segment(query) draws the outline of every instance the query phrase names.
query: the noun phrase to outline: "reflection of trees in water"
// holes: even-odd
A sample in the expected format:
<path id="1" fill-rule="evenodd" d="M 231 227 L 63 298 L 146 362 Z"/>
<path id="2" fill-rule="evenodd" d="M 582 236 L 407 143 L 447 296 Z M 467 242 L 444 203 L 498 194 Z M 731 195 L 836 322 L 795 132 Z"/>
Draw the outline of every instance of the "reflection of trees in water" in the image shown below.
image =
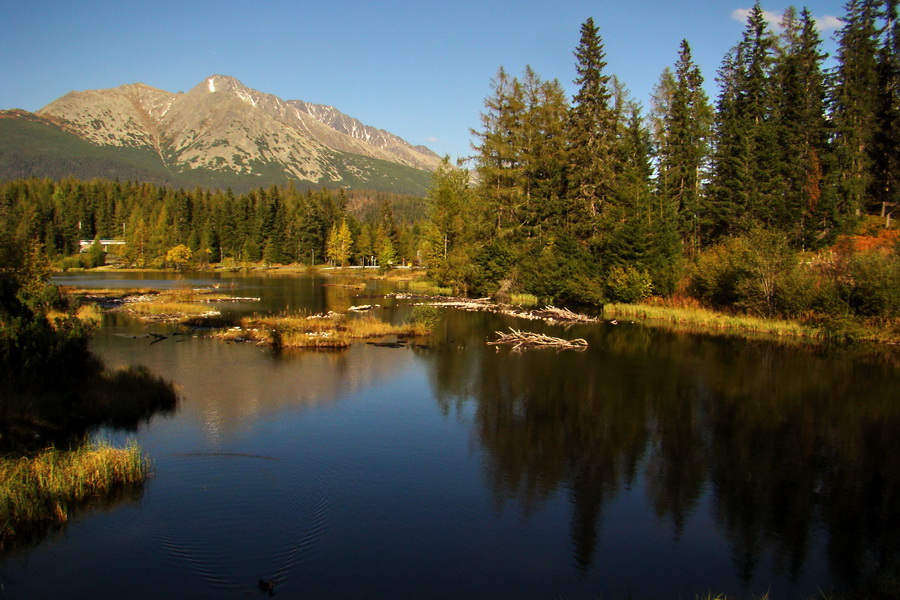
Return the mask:
<path id="1" fill-rule="evenodd" d="M 78 365 L 78 371 L 55 383 L 50 376 L 43 385 L 36 382 L 22 386 L 15 392 L 8 390 L 0 399 L 0 453 L 18 457 L 53 446 L 63 450 L 80 444 L 93 431 L 103 426 L 132 432 L 159 413 L 169 413 L 175 410 L 179 397 L 172 384 L 140 366 L 109 370 L 94 356 L 88 353 Z M 39 544 L 58 527 L 53 521 L 18 527 L 15 536 L 0 538 L 0 556 L 9 556 L 29 549 Z M 124 503 L 137 503 L 143 495 L 142 485 L 120 487 L 67 507 L 70 513 L 113 509 Z"/>
<path id="2" fill-rule="evenodd" d="M 147 423 L 156 413 L 170 413 L 177 407 L 178 395 L 173 385 L 141 365 L 111 370 L 105 369 L 99 360 L 93 357 L 80 365 L 81 371 L 76 378 L 66 380 L 66 386 L 45 386 L 39 393 L 32 387 L 28 392 L 4 395 L 0 415 L 0 451 L 21 450 L 34 446 L 37 450 L 53 443 L 64 445 L 81 439 L 91 431 L 104 426 L 133 432 L 142 423 Z"/>
<path id="3" fill-rule="evenodd" d="M 575 337 L 589 337 L 590 350 L 584 353 L 535 351 L 519 354 L 483 346 L 485 332 L 505 328 L 495 317 L 450 314 L 442 352 L 435 355 L 432 373 L 436 396 L 444 411 L 475 398 L 475 428 L 490 460 L 486 468 L 499 508 L 508 497 L 521 502 L 527 515 L 563 486 L 569 490 L 573 509 L 572 533 L 576 566 L 587 571 L 595 553 L 604 506 L 642 471 L 647 479 L 646 491 L 659 519 L 670 519 L 676 540 L 706 489 L 712 492 L 715 516 L 732 544 L 737 576 L 749 583 L 763 558 L 771 557 L 774 570 L 796 578 L 803 570 L 820 528 L 827 536 L 828 565 L 838 587 L 858 589 L 869 579 L 896 568 L 900 539 L 900 406 L 896 406 L 897 371 L 842 356 L 821 356 L 807 349 L 778 347 L 769 343 L 675 335 L 634 327 L 580 330 Z"/>

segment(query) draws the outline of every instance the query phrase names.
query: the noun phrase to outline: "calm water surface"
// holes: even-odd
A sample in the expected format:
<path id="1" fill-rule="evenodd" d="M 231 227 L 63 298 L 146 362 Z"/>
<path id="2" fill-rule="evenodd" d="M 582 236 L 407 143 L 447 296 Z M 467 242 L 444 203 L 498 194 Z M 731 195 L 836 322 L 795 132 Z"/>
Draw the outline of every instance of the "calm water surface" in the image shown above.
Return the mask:
<path id="1" fill-rule="evenodd" d="M 834 588 L 856 591 L 898 575 L 900 540 L 900 383 L 896 361 L 749 341 L 656 331 L 633 324 L 564 327 L 449 310 L 425 349 L 396 349 L 357 344 L 345 351 L 273 353 L 259 347 L 177 335 L 154 344 L 132 335 L 169 330 L 110 314 L 91 347 L 110 366 L 142 364 L 176 384 L 183 399 L 176 413 L 154 417 L 136 432 L 100 431 L 118 444 L 134 437 L 152 459 L 154 474 L 140 494 L 79 514 L 65 529 L 0 561 L 0 598 L 239 598 L 258 595 L 257 578 L 274 579 L 281 598 L 692 598 L 712 592 L 735 597 L 797 598 Z M 290 307 L 321 311 L 379 302 L 378 317 L 402 321 L 409 309 L 377 296 L 385 289 L 352 290 L 309 277 L 188 276 L 177 280 L 129 275 L 61 277 L 75 285 L 159 287 L 220 284 L 237 296 L 260 297 L 259 303 L 221 305 L 230 314 Z M 485 339 L 508 326 L 589 341 L 587 352 L 535 351 L 520 353 L 485 345 Z"/>

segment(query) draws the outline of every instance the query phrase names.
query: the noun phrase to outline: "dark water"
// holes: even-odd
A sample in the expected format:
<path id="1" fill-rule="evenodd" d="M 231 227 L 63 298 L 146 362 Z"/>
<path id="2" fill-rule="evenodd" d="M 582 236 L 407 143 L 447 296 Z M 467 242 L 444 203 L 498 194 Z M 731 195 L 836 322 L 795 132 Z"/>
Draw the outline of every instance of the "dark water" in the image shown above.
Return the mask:
<path id="1" fill-rule="evenodd" d="M 859 595 L 900 590 L 900 378 L 896 358 L 664 332 L 626 323 L 563 327 L 449 310 L 427 349 L 396 349 L 357 344 L 347 351 L 273 353 L 261 348 L 180 335 L 154 344 L 125 335 L 166 329 L 111 316 L 92 347 L 110 365 L 141 364 L 176 383 L 183 398 L 177 413 L 155 417 L 135 434 L 100 432 L 118 443 L 133 436 L 153 460 L 154 473 L 141 494 L 83 514 L 37 546 L 4 558 L 0 564 L 0 598 L 238 598 L 258 595 L 257 578 L 273 579 L 280 598 L 685 598 L 721 593 L 736 597 L 802 598 L 835 588 Z M 353 290 L 310 278 L 215 278 L 188 278 L 189 285 L 232 284 L 234 295 L 262 297 L 260 304 L 222 305 L 231 313 L 304 307 L 314 312 L 357 304 L 389 304 L 375 313 L 384 319 L 404 319 L 408 309 L 374 297 L 384 289 Z M 508 326 L 589 341 L 587 352 L 512 352 L 483 343 Z M 113 282 L 78 276 L 78 285 L 180 285 L 171 281 Z"/>

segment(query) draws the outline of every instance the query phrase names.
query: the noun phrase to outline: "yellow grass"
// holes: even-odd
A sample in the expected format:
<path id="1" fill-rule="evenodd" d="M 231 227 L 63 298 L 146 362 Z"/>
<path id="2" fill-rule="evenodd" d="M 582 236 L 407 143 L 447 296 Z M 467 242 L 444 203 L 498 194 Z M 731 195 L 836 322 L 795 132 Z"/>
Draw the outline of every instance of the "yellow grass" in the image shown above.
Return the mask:
<path id="1" fill-rule="evenodd" d="M 693 326 L 721 332 L 758 333 L 783 337 L 816 337 L 819 329 L 793 321 L 767 319 L 749 316 L 733 316 L 697 307 L 683 308 L 637 304 L 628 304 L 612 303 L 604 305 L 604 315 L 608 317 L 648 320 L 672 325 Z"/>
<path id="2" fill-rule="evenodd" d="M 211 312 L 209 307 L 194 302 L 153 300 L 148 302 L 136 302 L 128 304 L 128 310 L 133 313 L 140 315 L 181 315 L 186 317 L 190 317 L 207 314 Z"/>
<path id="3" fill-rule="evenodd" d="M 94 304 L 85 304 L 78 307 L 75 312 L 75 317 L 84 323 L 91 326 L 96 326 L 100 324 L 102 316 L 102 311 Z M 47 319 L 51 324 L 55 324 L 58 319 L 65 319 L 69 314 L 55 309 L 47 310 Z"/>
<path id="4" fill-rule="evenodd" d="M 286 312 L 275 315 L 254 315 L 242 318 L 237 327 L 219 332 L 216 336 L 226 340 L 254 341 L 281 347 L 296 347 L 339 348 L 348 346 L 353 339 L 364 339 L 390 336 L 409 337 L 424 335 L 430 332 L 425 324 L 416 323 L 390 324 L 371 315 L 358 317 L 332 312 L 321 315 L 309 315 L 302 312 Z"/>
<path id="5" fill-rule="evenodd" d="M 123 449 L 116 449 L 105 443 L 85 443 L 73 450 L 63 451 L 51 448 L 31 457 L 0 457 L 0 539 L 15 534 L 17 529 L 45 522 L 61 524 L 67 520 L 70 508 L 119 487 L 143 482 L 149 471 L 148 463 L 141 457 L 140 449 L 134 443 Z"/>
<path id="6" fill-rule="evenodd" d="M 703 308 L 695 303 L 685 302 L 680 303 L 676 300 L 669 304 L 624 304 L 612 303 L 604 305 L 604 315 L 609 318 L 645 320 L 667 326 L 702 329 L 715 332 L 745 334 L 759 334 L 784 338 L 798 338 L 813 339 L 828 342 L 836 335 L 828 319 L 801 321 L 770 319 L 745 315 L 730 315 Z M 859 341 L 893 344 L 900 342 L 900 322 L 863 322 L 847 318 L 852 322 L 846 327 L 852 327 L 852 339 Z"/>

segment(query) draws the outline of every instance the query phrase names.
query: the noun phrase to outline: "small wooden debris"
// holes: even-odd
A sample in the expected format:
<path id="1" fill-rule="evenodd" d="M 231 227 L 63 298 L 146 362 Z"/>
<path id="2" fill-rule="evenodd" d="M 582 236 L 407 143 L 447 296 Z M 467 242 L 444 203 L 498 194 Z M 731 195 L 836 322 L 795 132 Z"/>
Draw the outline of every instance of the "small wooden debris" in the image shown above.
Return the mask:
<path id="1" fill-rule="evenodd" d="M 357 312 L 371 310 L 380 305 L 370 305 L 366 305 L 350 306 L 348 310 L 350 311 Z"/>
<path id="2" fill-rule="evenodd" d="M 513 345 L 512 351 L 520 351 L 524 349 L 537 348 L 554 348 L 560 350 L 570 349 L 575 350 L 582 350 L 586 349 L 588 345 L 587 341 L 581 338 L 573 340 L 567 340 L 536 333 L 519 331 L 510 327 L 510 333 L 496 332 L 498 339 L 494 341 L 487 342 L 488 345 Z"/>
<path id="3" fill-rule="evenodd" d="M 565 308 L 560 308 L 549 305 L 539 310 L 532 311 L 532 315 L 541 319 L 552 322 L 575 323 L 593 323 L 599 320 L 595 317 L 577 313 Z"/>

